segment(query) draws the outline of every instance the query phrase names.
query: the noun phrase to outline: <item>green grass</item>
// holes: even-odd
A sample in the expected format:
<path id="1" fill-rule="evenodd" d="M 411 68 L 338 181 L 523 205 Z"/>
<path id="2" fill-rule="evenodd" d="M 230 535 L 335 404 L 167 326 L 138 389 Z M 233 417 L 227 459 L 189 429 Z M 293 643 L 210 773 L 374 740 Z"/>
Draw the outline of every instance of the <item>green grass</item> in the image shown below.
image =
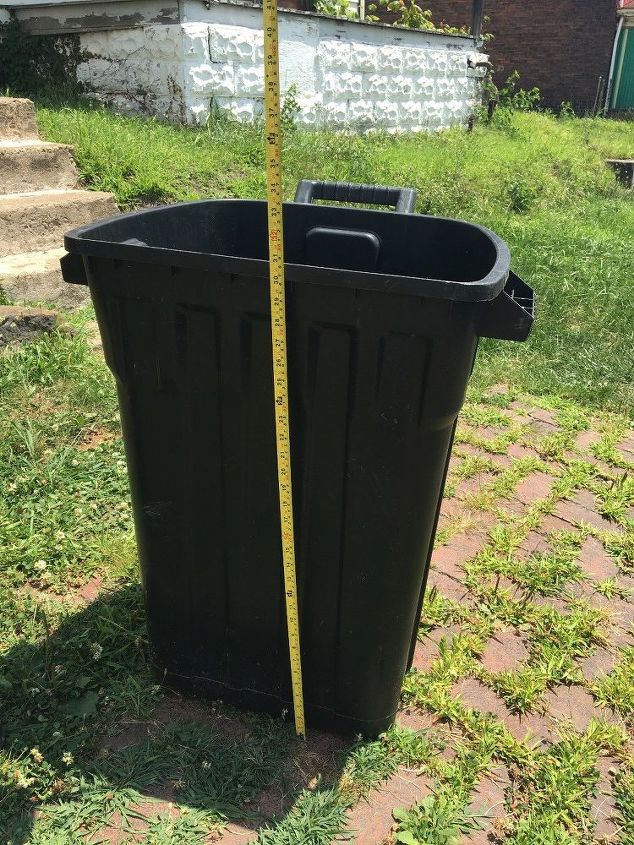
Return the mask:
<path id="1" fill-rule="evenodd" d="M 172 717 L 172 698 L 157 686 L 148 666 L 147 643 L 114 389 L 103 360 L 91 352 L 83 330 L 89 311 L 73 316 L 75 334 L 58 332 L 0 356 L 0 481 L 7 493 L 0 503 L 0 841 L 23 845 L 86 845 L 118 827 L 133 841 L 198 845 L 230 823 L 255 824 L 259 845 L 327 845 L 347 827 L 347 810 L 402 767 L 418 773 L 434 792 L 407 812 L 396 814 L 397 836 L 402 844 L 446 845 L 478 823 L 471 790 L 489 770 L 503 764 L 515 779 L 505 799 L 507 842 L 587 845 L 592 825 L 589 813 L 599 755 L 609 753 L 623 761 L 614 789 L 625 830 L 632 830 L 631 764 L 622 727 L 595 721 L 581 734 L 562 727 L 552 746 L 540 749 L 516 740 L 492 717 L 469 709 L 449 692 L 456 681 L 470 675 L 495 691 L 516 712 L 535 712 L 548 688 L 560 682 L 581 682 L 576 661 L 604 645 L 604 614 L 578 601 L 566 614 L 533 603 L 532 596 L 559 595 L 580 576 L 574 562 L 583 534 L 563 531 L 551 536 L 552 554 L 521 560 L 513 552 L 557 498 L 588 484 L 603 502 L 612 483 L 581 462 L 560 457 L 553 496 L 533 505 L 522 520 L 500 516 L 484 550 L 465 564 L 474 605 L 458 604 L 430 590 L 420 636 L 436 626 L 461 625 L 461 633 L 440 645 L 438 658 L 428 672 L 410 672 L 404 686 L 404 700 L 428 710 L 452 729 L 451 739 L 442 725 L 421 732 L 395 727 L 375 742 L 350 741 L 326 760 L 294 737 L 289 722 L 235 712 L 221 704 L 203 703 Z M 523 668 L 495 674 L 485 671 L 477 658 L 496 629 L 511 625 L 527 640 L 528 658 Z M 614 670 L 587 689 L 632 726 L 632 649 L 623 648 Z M 499 424 L 525 438 L 523 427 L 503 426 L 500 412 L 515 394 L 490 397 L 473 387 L 460 433 L 482 424 Z M 631 525 L 616 509 L 625 530 L 599 535 L 623 572 L 634 571 Z M 591 422 L 577 405 L 545 398 L 541 403 L 554 409 L 565 434 Z M 518 481 L 543 463 L 522 457 L 510 468 L 492 473 L 497 495 L 508 495 L 510 477 Z M 262 819 L 254 810 L 258 794 L 274 788 L 287 797 L 286 810 L 275 819 Z M 617 473 L 622 459 L 614 449 L 624 425 L 619 417 L 600 415 L 599 422 Z M 103 579 L 99 596 L 87 606 L 78 599 L 77 588 L 94 578 Z M 490 584 L 496 573 L 510 576 L 526 594 L 513 597 Z M 459 476 L 466 479 L 491 463 L 471 456 L 460 465 Z M 447 744 L 455 754 L 443 758 Z"/>
<path id="2" fill-rule="evenodd" d="M 510 122 L 478 127 L 471 134 L 458 129 L 437 135 L 357 135 L 288 131 L 284 146 L 285 196 L 291 198 L 299 178 L 317 178 L 412 186 L 418 189 L 418 212 L 467 218 L 489 226 L 506 239 L 513 253 L 513 268 L 538 291 L 538 317 L 532 337 L 525 345 L 484 341 L 475 375 L 481 385 L 503 381 L 535 393 L 548 393 L 629 412 L 634 405 L 634 363 L 624 351 L 634 346 L 634 255 L 631 248 L 631 232 L 634 225 L 634 193 L 618 187 L 604 160 L 608 156 L 631 156 L 634 145 L 634 124 L 594 119 L 557 119 L 547 114 L 515 114 Z M 90 187 L 114 192 L 122 208 L 203 197 L 264 197 L 265 183 L 261 129 L 219 121 L 202 130 L 173 127 L 155 121 L 116 116 L 99 107 L 40 107 L 37 120 L 46 139 L 74 144 L 80 170 Z"/>

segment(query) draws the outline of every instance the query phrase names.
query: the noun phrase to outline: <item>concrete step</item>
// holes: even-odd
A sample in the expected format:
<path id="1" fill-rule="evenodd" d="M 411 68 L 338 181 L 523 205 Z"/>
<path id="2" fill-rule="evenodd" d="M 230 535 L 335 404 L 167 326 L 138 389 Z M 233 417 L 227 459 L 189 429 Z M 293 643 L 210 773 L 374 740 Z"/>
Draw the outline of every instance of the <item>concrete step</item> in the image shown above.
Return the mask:
<path id="1" fill-rule="evenodd" d="M 38 132 L 35 117 L 35 109 L 32 101 L 22 98 L 0 97 L 0 140 L 29 139 L 38 139 Z"/>
<path id="2" fill-rule="evenodd" d="M 11 255 L 36 250 L 46 250 L 63 245 L 63 235 L 69 230 L 86 223 L 118 213 L 112 195 L 104 192 L 73 190 L 52 190 L 35 192 L 0 195 L 0 256 Z"/>
<path id="3" fill-rule="evenodd" d="M 0 289 L 11 303 L 38 302 L 50 303 L 62 308 L 73 309 L 86 305 L 90 300 L 89 291 L 87 287 L 65 283 L 62 278 L 59 261 L 65 252 L 64 247 L 9 256 L 0 259 Z"/>
<path id="4" fill-rule="evenodd" d="M 78 177 L 71 147 L 67 145 L 49 143 L 35 139 L 27 140 L 0 140 L 0 194 L 63 188 L 73 188 L 77 185 Z"/>

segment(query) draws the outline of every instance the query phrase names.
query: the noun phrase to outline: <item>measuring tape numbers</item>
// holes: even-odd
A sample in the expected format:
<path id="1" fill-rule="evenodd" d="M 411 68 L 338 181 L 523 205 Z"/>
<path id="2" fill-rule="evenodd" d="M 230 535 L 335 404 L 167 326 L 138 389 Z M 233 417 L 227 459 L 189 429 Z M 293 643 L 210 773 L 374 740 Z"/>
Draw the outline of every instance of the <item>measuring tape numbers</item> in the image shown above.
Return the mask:
<path id="1" fill-rule="evenodd" d="M 264 47 L 264 68 L 265 154 L 267 185 L 271 315 L 275 416 L 279 495 L 286 612 L 296 734 L 305 737 L 305 728 L 297 590 L 292 491 L 288 388 L 282 196 L 280 91 L 279 72 L 279 46 L 277 0 L 263 0 Z"/>

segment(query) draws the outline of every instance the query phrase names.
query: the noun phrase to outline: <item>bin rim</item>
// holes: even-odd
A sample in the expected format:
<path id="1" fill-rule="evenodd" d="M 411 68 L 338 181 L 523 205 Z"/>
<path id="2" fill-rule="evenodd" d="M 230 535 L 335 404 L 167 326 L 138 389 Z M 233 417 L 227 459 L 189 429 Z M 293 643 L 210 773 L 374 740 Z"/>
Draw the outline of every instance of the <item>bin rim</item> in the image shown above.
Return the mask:
<path id="1" fill-rule="evenodd" d="M 496 233 L 479 224 L 461 219 L 432 215 L 398 213 L 390 210 L 371 209 L 371 215 L 387 215 L 401 219 L 404 226 L 419 218 L 460 224 L 480 232 L 490 240 L 495 250 L 495 261 L 489 273 L 480 279 L 469 281 L 455 281 L 424 277 L 326 267 L 289 262 L 285 263 L 286 281 L 414 296 L 426 298 L 472 303 L 492 301 L 501 293 L 509 276 L 511 255 L 508 246 Z M 234 198 L 215 198 L 167 204 L 114 215 L 85 224 L 65 233 L 64 246 L 69 253 L 89 258 L 104 258 L 145 264 L 169 266 L 175 269 L 203 269 L 234 275 L 244 275 L 268 278 L 269 260 L 216 253 L 199 252 L 92 238 L 91 233 L 100 226 L 126 219 L 159 214 L 167 209 L 225 203 L 232 203 L 266 206 L 266 200 Z M 367 220 L 368 209 L 333 206 L 333 210 L 351 215 L 347 223 L 357 214 L 366 218 L 364 225 L 359 225 L 359 231 L 368 231 Z M 296 208 L 306 206 L 300 203 L 286 202 L 282 205 L 287 213 Z"/>

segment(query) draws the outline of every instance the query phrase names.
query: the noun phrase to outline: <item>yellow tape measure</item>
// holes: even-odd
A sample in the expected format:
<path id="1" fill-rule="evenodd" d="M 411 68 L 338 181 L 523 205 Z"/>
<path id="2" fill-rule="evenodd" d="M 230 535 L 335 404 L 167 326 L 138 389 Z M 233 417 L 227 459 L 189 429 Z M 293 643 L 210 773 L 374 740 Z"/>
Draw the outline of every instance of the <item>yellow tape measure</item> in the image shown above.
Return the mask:
<path id="1" fill-rule="evenodd" d="M 305 725 L 299 628 L 292 493 L 287 363 L 285 290 L 282 199 L 280 92 L 279 75 L 279 49 L 277 0 L 264 0 L 263 7 L 265 80 L 264 97 L 265 120 L 270 284 L 274 388 L 277 456 L 282 546 L 287 624 L 296 733 L 305 737 Z"/>

